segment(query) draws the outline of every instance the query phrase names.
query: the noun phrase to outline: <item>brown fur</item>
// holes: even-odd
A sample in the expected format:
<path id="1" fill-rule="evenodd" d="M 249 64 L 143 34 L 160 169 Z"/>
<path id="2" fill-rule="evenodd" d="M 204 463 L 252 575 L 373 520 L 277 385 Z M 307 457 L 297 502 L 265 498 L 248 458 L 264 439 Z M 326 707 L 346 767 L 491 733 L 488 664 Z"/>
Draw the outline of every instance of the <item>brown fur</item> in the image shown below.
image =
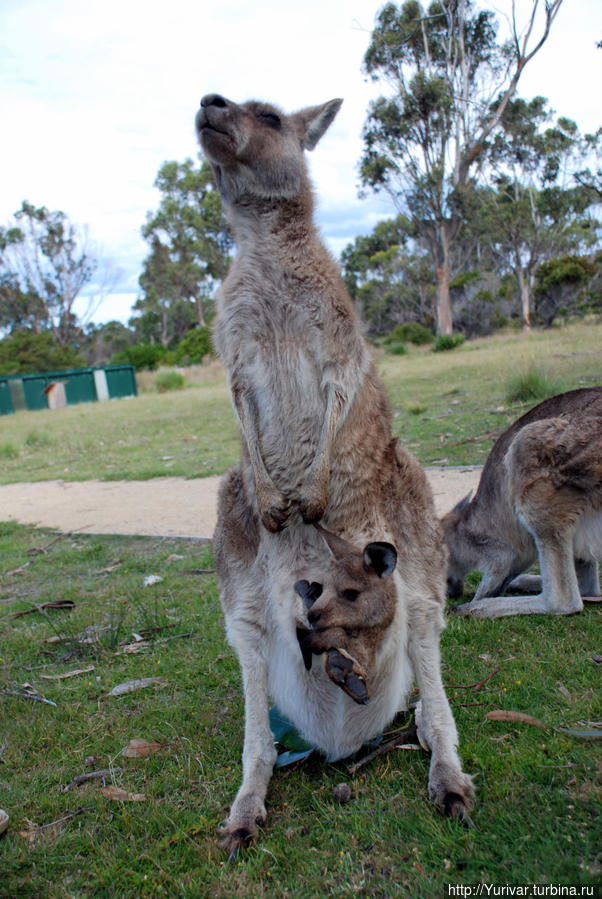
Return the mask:
<path id="1" fill-rule="evenodd" d="M 432 754 L 428 793 L 438 806 L 464 815 L 473 795 L 470 779 L 462 773 L 455 747 L 458 736 L 441 682 L 438 643 L 443 617 L 446 554 L 427 481 L 418 463 L 392 439 L 388 403 L 360 328 L 358 317 L 335 263 L 319 239 L 312 220 L 313 202 L 303 151 L 313 148 L 336 114 L 340 100 L 285 116 L 279 108 L 253 101 L 240 106 L 215 94 L 204 98 L 196 120 L 200 141 L 214 171 L 239 251 L 219 295 L 213 341 L 227 369 L 232 398 L 241 425 L 243 460 L 224 480 L 220 494 L 214 550 L 229 639 L 239 655 L 245 691 L 245 738 L 242 785 L 230 812 L 225 847 L 233 851 L 253 837 L 266 814 L 263 802 L 275 756 L 268 721 L 268 692 L 308 740 L 334 759 L 351 753 L 381 730 L 405 701 L 413 669 L 422 692 L 417 724 Z M 375 541 L 393 544 L 397 554 L 397 569 L 383 577 L 366 570 L 363 552 Z M 321 584 L 322 596 L 308 605 L 293 586 L 300 582 Z M 313 652 L 326 652 L 326 666 L 305 667 Z M 355 695 L 356 678 L 368 685 L 369 703 Z M 337 539 L 349 541 L 350 551 L 341 555 L 333 548 Z M 344 598 L 346 589 L 358 590 L 357 606 Z M 319 519 L 331 536 L 310 526 Z"/>
<path id="2" fill-rule="evenodd" d="M 496 442 L 484 467 L 478 490 L 472 502 L 460 504 L 443 518 L 442 523 L 450 552 L 449 589 L 453 596 L 461 593 L 463 576 L 471 569 L 482 570 L 484 576 L 473 602 L 460 607 L 461 613 L 484 617 L 533 612 L 567 614 L 582 610 L 581 595 L 599 594 L 598 559 L 602 557 L 602 451 L 602 387 L 571 391 L 544 401 L 513 424 Z M 538 597 L 503 599 L 498 596 L 507 588 L 516 590 L 531 587 L 542 590 Z M 515 578 L 539 558 L 543 580 L 527 576 Z"/>

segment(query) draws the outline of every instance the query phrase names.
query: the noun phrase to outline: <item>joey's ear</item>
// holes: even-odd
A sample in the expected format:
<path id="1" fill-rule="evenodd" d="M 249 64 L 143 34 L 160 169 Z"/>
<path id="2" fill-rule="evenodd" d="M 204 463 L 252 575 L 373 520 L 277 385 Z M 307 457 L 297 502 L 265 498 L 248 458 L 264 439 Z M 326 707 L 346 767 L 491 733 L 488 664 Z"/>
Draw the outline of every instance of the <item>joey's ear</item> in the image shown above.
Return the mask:
<path id="1" fill-rule="evenodd" d="M 334 119 L 342 104 L 343 99 L 334 99 L 324 104 L 305 108 L 295 114 L 298 126 L 302 147 L 307 150 L 313 150 Z"/>
<path id="2" fill-rule="evenodd" d="M 307 580 L 299 580 L 294 586 L 295 590 L 303 600 L 305 605 L 309 609 L 322 593 L 323 589 L 322 585 L 316 582 L 309 583 Z"/>
<path id="3" fill-rule="evenodd" d="M 374 571 L 379 577 L 384 578 L 390 575 L 395 570 L 397 559 L 397 551 L 393 545 L 385 542 L 373 542 L 366 546 L 363 554 L 364 566 L 367 571 Z"/>

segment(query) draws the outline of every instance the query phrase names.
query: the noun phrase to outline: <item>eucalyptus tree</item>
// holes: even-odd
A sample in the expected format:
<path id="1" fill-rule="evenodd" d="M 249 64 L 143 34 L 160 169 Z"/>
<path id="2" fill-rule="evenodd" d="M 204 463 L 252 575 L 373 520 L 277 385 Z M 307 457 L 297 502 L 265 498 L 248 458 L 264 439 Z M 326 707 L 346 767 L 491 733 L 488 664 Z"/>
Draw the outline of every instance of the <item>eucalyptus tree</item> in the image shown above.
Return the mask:
<path id="1" fill-rule="evenodd" d="M 529 102 L 519 98 L 508 103 L 501 118 L 500 127 L 489 147 L 489 158 L 495 169 L 495 190 L 484 191 L 480 196 L 484 201 L 473 217 L 501 266 L 509 266 L 516 277 L 519 288 L 522 324 L 527 331 L 530 327 L 534 305 L 535 274 L 539 266 L 556 256 L 586 252 L 596 244 L 596 222 L 589 210 L 596 198 L 587 185 L 578 182 L 585 178 L 588 170 L 578 171 L 583 160 L 591 151 L 592 136 L 581 137 L 576 124 L 566 117 L 560 117 L 555 121 L 544 97 L 536 97 Z"/>
<path id="2" fill-rule="evenodd" d="M 14 221 L 8 228 L 0 229 L 0 327 L 10 330 L 26 327 L 38 333 L 49 329 L 59 346 L 66 346 L 80 333 L 82 326 L 96 310 L 104 297 L 114 285 L 118 274 L 107 264 L 102 262 L 98 252 L 91 242 L 86 231 L 72 223 L 64 212 L 49 210 L 24 201 L 14 217 Z M 77 312 L 75 303 L 80 300 Z M 85 301 L 81 303 L 87 290 Z"/>
<path id="3" fill-rule="evenodd" d="M 146 339 L 154 339 L 166 346 L 180 338 L 196 323 L 202 326 L 216 286 L 227 270 L 232 241 L 221 208 L 219 195 L 214 188 L 211 171 L 206 162 L 198 167 L 190 158 L 183 162 L 169 161 L 162 164 L 154 184 L 161 194 L 159 206 L 156 212 L 148 214 L 141 233 L 150 246 L 139 281 L 142 293 L 134 307 L 136 314 L 133 321 L 138 330 L 144 331 Z"/>
<path id="4" fill-rule="evenodd" d="M 425 10 L 417 0 L 407 0 L 399 7 L 390 1 L 379 12 L 364 59 L 365 73 L 388 86 L 388 92 L 371 103 L 364 129 L 364 149 L 360 168 L 363 185 L 388 192 L 399 212 L 410 216 L 417 234 L 429 250 L 436 276 L 436 314 L 438 331 L 448 335 L 453 329 L 450 293 L 453 247 L 465 220 L 466 200 L 483 159 L 487 142 L 499 124 L 505 108 L 515 92 L 524 68 L 544 44 L 563 0 L 532 0 L 530 15 L 522 30 L 513 16 L 510 39 L 502 44 L 497 39 L 497 22 L 491 10 L 478 10 L 470 0 L 436 0 Z"/>

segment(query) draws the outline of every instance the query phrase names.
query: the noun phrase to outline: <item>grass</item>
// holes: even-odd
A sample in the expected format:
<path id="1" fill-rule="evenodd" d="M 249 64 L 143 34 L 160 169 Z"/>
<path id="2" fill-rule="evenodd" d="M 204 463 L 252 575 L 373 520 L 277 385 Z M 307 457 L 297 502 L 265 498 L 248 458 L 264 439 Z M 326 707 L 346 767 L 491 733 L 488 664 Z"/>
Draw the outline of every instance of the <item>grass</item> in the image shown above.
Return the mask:
<path id="1" fill-rule="evenodd" d="M 165 475 L 197 477 L 222 473 L 239 458 L 239 436 L 223 372 L 215 363 L 186 370 L 187 389 L 158 394 L 155 387 L 156 372 L 143 373 L 139 397 L 105 403 L 82 404 L 57 411 L 21 412 L 1 418 L 0 483 L 47 480 L 144 479 Z M 537 400 L 509 402 L 506 397 L 507 384 L 515 374 L 532 368 L 550 374 L 567 389 L 602 382 L 602 322 L 583 322 L 563 328 L 526 335 L 512 333 L 469 342 L 448 353 L 433 353 L 430 346 L 409 348 L 407 355 L 395 356 L 380 351 L 376 361 L 392 402 L 394 432 L 424 464 L 482 464 L 496 436 Z"/>
<path id="2" fill-rule="evenodd" d="M 8 523 L 0 527 L 0 691 L 23 691 L 26 682 L 56 706 L 0 694 L 0 805 L 10 813 L 10 828 L 0 842 L 0 897 L 93 897 L 440 896 L 447 884 L 504 883 L 595 883 L 599 869 L 600 760 L 593 743 L 561 732 L 556 728 L 585 729 L 599 714 L 599 671 L 593 659 L 600 642 L 600 611 L 591 605 L 580 617 L 542 619 L 535 617 L 476 622 L 452 617 L 442 641 L 444 679 L 459 729 L 464 768 L 475 775 L 478 789 L 474 830 L 467 831 L 440 816 L 427 800 L 428 757 L 422 752 L 396 751 L 349 775 L 345 762 L 330 764 L 318 758 L 275 772 L 268 795 L 268 822 L 260 842 L 231 868 L 217 846 L 217 826 L 225 817 L 241 777 L 243 705 L 237 661 L 225 641 L 214 575 L 190 572 L 211 567 L 210 546 L 189 541 L 61 535 Z M 60 790 L 86 771 L 115 768 L 105 781 L 144 798 L 137 803 L 107 799 L 98 780 Z M 541 719 L 549 729 L 484 719 L 488 710 L 520 710 Z M 134 737 L 156 742 L 163 748 L 147 758 L 124 758 L 122 751 Z M 164 680 L 117 698 L 109 695 L 116 684 L 157 675 Z M 30 611 L 38 604 L 59 598 L 73 600 L 73 610 Z M 351 786 L 352 800 L 342 807 L 334 801 L 333 788 L 343 780 Z M 145 637 L 137 653 L 124 652 L 123 643 L 134 643 L 136 634 Z M 85 672 L 60 680 L 46 677 L 76 670 Z M 143 586 L 149 573 L 163 578 L 152 586 Z M 488 678 L 481 689 L 469 686 Z"/>
<path id="3" fill-rule="evenodd" d="M 268 823 L 261 840 L 238 864 L 228 868 L 215 836 L 240 782 L 243 704 L 238 664 L 224 638 L 215 575 L 190 573 L 212 567 L 209 545 L 187 541 L 56 534 L 8 523 L 0 525 L 0 806 L 10 813 L 10 827 L 0 841 L 0 897 L 191 897 L 440 896 L 448 884 L 505 883 L 596 883 L 599 879 L 600 758 L 594 742 L 568 735 L 557 728 L 587 730 L 600 718 L 599 690 L 600 608 L 589 605 L 580 617 L 472 621 L 451 617 L 442 640 L 443 671 L 458 728 L 464 768 L 476 776 L 475 830 L 466 831 L 438 815 L 427 799 L 428 756 L 421 752 L 392 752 L 350 775 L 345 762 L 330 764 L 316 758 L 275 772 L 268 795 Z M 197 385 L 166 395 L 142 392 L 136 399 L 3 417 L 0 447 L 0 481 L 204 475 L 221 472 L 239 456 L 238 436 L 222 373 L 214 366 L 197 371 Z M 413 348 L 404 357 L 380 356 L 377 361 L 392 403 L 395 430 L 424 463 L 478 464 L 484 460 L 495 436 L 527 407 L 504 398 L 510 376 L 533 365 L 562 379 L 566 389 L 600 382 L 602 325 L 589 323 L 529 336 L 508 335 L 467 343 L 448 354 Z M 102 794 L 99 780 L 61 790 L 85 771 L 113 768 L 107 782 L 145 799 L 121 803 Z M 487 721 L 486 712 L 497 709 L 525 712 L 545 722 L 546 731 L 523 723 Z M 122 751 L 134 737 L 157 742 L 162 749 L 147 758 L 124 758 Z M 117 684 L 149 676 L 164 679 L 124 696 L 108 695 Z M 343 780 L 352 787 L 352 800 L 344 807 L 334 802 L 333 788 Z M 25 692 L 27 683 L 54 706 L 8 694 Z M 71 610 L 38 606 L 60 599 L 74 604 Z M 143 584 L 150 573 L 163 578 L 150 587 Z M 81 671 L 62 680 L 51 676 Z M 123 649 L 137 642 L 138 653 Z"/>
<path id="4" fill-rule="evenodd" d="M 538 403 L 565 390 L 564 384 L 546 371 L 532 364 L 526 370 L 513 375 L 508 379 L 506 389 L 506 399 L 508 403 Z"/>

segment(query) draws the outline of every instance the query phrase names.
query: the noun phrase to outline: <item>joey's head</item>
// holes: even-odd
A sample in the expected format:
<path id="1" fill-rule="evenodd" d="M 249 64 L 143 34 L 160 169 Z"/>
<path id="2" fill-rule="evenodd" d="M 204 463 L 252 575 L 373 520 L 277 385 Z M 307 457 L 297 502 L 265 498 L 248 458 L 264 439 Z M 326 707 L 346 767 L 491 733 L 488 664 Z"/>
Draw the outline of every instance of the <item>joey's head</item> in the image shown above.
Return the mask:
<path id="1" fill-rule="evenodd" d="M 298 627 L 297 636 L 306 668 L 311 669 L 312 655 L 326 653 L 326 669 L 332 679 L 358 702 L 366 702 L 369 695 L 366 681 L 374 661 L 376 652 L 394 616 L 396 601 L 396 590 L 391 576 L 397 563 L 397 552 L 390 543 L 380 542 L 369 543 L 362 550 L 329 532 L 315 524 L 334 556 L 320 576 L 320 581 L 298 580 L 294 589 L 303 599 L 307 615 L 307 626 Z"/>
<path id="2" fill-rule="evenodd" d="M 202 98 L 195 120 L 196 130 L 201 147 L 212 167 L 218 188 L 225 203 L 231 205 L 245 198 L 269 200 L 290 199 L 300 195 L 307 179 L 304 151 L 314 148 L 335 117 L 342 103 L 338 98 L 321 105 L 308 107 L 288 116 L 275 105 L 257 101 L 250 101 L 239 105 L 218 94 L 208 94 Z"/>
<path id="3" fill-rule="evenodd" d="M 440 520 L 444 536 L 449 552 L 447 580 L 447 596 L 451 598 L 457 598 L 462 596 L 464 591 L 464 578 L 467 573 L 474 568 L 474 541 L 467 522 L 469 516 L 471 492 Z"/>

